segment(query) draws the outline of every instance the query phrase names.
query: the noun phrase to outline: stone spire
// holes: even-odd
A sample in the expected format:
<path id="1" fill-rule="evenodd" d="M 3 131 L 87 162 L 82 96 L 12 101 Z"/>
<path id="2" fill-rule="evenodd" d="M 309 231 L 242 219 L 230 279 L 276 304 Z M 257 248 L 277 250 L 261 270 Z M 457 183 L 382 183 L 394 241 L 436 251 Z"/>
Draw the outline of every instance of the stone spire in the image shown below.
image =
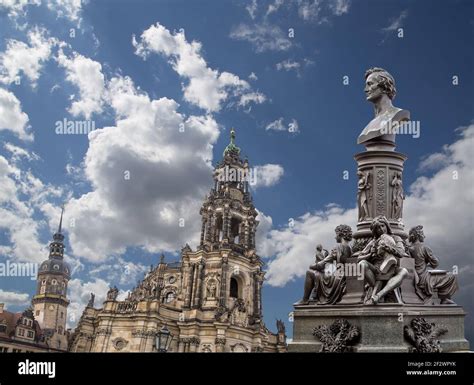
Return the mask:
<path id="1" fill-rule="evenodd" d="M 62 233 L 62 225 L 64 209 L 64 206 L 62 206 L 61 214 L 58 228 L 57 232 L 53 235 L 53 240 L 50 244 L 49 246 L 50 252 L 49 257 L 52 258 L 59 259 L 63 259 L 64 253 L 64 236 Z"/>
<path id="2" fill-rule="evenodd" d="M 252 173 L 247 159 L 242 160 L 240 156 L 241 149 L 235 144 L 235 130 L 232 129 L 229 143 L 223 153 L 223 158 L 216 166 L 213 173 L 214 185 L 203 204 L 200 213 L 202 217 L 202 226 L 200 247 L 212 250 L 223 246 L 238 249 L 243 252 L 255 248 L 255 233 L 258 222 L 256 220 L 257 212 L 253 205 L 248 185 L 252 182 Z"/>
<path id="3" fill-rule="evenodd" d="M 36 295 L 33 297 L 32 304 L 34 308 L 35 316 L 43 330 L 47 331 L 50 339 L 50 343 L 53 348 L 67 350 L 67 335 L 66 331 L 67 309 L 69 302 L 67 295 L 67 288 L 68 282 L 71 276 L 71 271 L 69 266 L 64 260 L 64 236 L 62 233 L 62 224 L 64 207 L 62 207 L 61 215 L 57 232 L 53 235 L 53 239 L 49 246 L 50 251 L 48 259 L 41 263 L 38 273 Z"/>

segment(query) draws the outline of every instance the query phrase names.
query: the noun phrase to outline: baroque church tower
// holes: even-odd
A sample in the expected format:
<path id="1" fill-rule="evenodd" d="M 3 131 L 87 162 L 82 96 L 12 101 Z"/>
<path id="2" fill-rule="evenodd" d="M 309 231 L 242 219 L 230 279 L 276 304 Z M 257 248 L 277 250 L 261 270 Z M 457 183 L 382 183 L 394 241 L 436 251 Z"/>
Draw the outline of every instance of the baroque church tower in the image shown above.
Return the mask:
<path id="1" fill-rule="evenodd" d="M 258 223 L 256 219 L 258 213 L 253 204 L 249 189 L 252 174 L 247 160 L 241 160 L 240 150 L 235 144 L 235 133 L 232 129 L 230 143 L 225 149 L 222 160 L 216 165 L 213 175 L 214 185 L 205 199 L 200 211 L 202 222 L 200 241 L 195 251 L 187 244 L 181 251 L 180 261 L 166 264 L 163 255 L 158 265 L 150 270 L 124 300 L 118 300 L 118 288 L 110 288 L 102 308 L 95 308 L 92 300 L 85 309 L 71 339 L 70 352 L 116 352 L 147 352 L 156 351 L 155 336 L 165 324 L 173 336 L 169 351 L 176 352 L 286 352 L 286 339 L 283 321 L 277 322 L 278 334 L 271 333 L 263 323 L 261 292 L 264 279 L 263 264 L 255 249 L 255 236 Z"/>
<path id="2" fill-rule="evenodd" d="M 62 222 L 64 209 L 62 209 L 58 230 L 53 236 L 53 240 L 49 246 L 49 258 L 40 265 L 38 273 L 36 293 L 32 300 L 33 309 L 35 318 L 40 325 L 48 340 L 50 347 L 57 349 L 66 350 L 68 346 L 66 325 L 67 317 L 67 308 L 69 304 L 67 297 L 67 288 L 70 277 L 70 267 L 64 260 L 64 236 L 62 233 Z"/>
<path id="3" fill-rule="evenodd" d="M 235 144 L 235 131 L 231 130 L 231 141 L 224 151 L 222 161 L 218 163 L 214 171 L 214 187 L 206 198 L 200 211 L 202 218 L 201 240 L 197 251 L 195 255 L 204 270 L 205 265 L 211 266 L 220 265 L 220 271 L 204 275 L 206 292 L 200 293 L 193 289 L 193 284 L 187 286 L 189 292 L 187 306 L 191 308 L 197 306 L 212 307 L 217 306 L 217 318 L 236 308 L 245 309 L 248 315 L 247 322 L 251 325 L 259 323 L 262 317 L 261 300 L 261 288 L 264 278 L 264 274 L 261 269 L 262 263 L 255 250 L 255 235 L 258 222 L 256 218 L 258 213 L 253 204 L 249 189 L 251 173 L 247 159 L 243 162 L 240 156 L 240 150 Z M 190 281 L 194 278 L 200 280 L 199 265 L 188 271 L 188 277 Z M 219 293 L 217 300 L 209 300 L 209 294 Z M 193 259 L 189 253 L 189 260 Z"/>

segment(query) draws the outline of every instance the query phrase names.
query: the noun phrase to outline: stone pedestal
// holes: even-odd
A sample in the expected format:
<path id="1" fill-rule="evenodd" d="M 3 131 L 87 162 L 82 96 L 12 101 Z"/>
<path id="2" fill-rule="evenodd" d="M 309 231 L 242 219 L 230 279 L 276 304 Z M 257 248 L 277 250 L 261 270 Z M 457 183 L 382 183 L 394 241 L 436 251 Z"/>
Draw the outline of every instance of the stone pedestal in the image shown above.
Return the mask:
<path id="1" fill-rule="evenodd" d="M 330 325 L 338 319 L 344 319 L 359 329 L 360 336 L 358 342 L 351 347 L 349 351 L 358 352 L 410 352 L 411 346 L 404 338 L 404 326 L 410 327 L 412 319 L 422 317 L 428 322 L 433 322 L 437 326 L 445 328 L 449 331 L 439 338 L 443 352 L 469 351 L 469 343 L 464 336 L 464 321 L 465 313 L 460 306 L 446 305 L 433 306 L 415 305 L 381 304 L 383 305 L 313 305 L 295 306 L 294 315 L 293 340 L 288 347 L 289 352 L 321 352 L 322 344 L 317 337 L 313 336 L 313 328 L 322 325 Z"/>
<path id="2" fill-rule="evenodd" d="M 392 150 L 380 149 L 372 149 L 355 155 L 358 167 L 358 171 L 368 178 L 368 185 L 366 189 L 358 192 L 358 198 L 359 208 L 357 230 L 354 234 L 354 252 L 361 250 L 371 237 L 370 225 L 373 218 L 382 215 L 388 219 L 394 234 L 399 235 L 403 240 L 407 238 L 402 220 L 402 206 L 398 211 L 393 203 L 395 190 L 394 179 L 398 174 L 400 177 L 399 183 L 401 184 L 403 172 L 403 167 L 407 156 Z M 365 194 L 362 200 L 367 199 L 368 216 L 363 215 L 361 204 L 361 194 Z M 403 187 L 400 186 L 401 190 L 403 194 Z"/>

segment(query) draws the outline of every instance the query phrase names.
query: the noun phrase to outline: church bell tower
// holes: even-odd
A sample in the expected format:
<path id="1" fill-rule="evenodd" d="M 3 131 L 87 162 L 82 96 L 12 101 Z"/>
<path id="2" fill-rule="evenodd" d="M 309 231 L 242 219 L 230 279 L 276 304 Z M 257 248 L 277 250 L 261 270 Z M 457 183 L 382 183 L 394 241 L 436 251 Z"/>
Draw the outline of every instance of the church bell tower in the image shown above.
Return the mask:
<path id="1" fill-rule="evenodd" d="M 67 333 L 66 329 L 67 313 L 67 308 L 69 304 L 67 297 L 67 287 L 70 276 L 70 267 L 64 260 L 64 236 L 62 233 L 62 222 L 64 209 L 62 209 L 58 230 L 53 236 L 53 240 L 49 246 L 49 258 L 40 265 L 37 280 L 37 289 L 32 301 L 35 318 L 40 325 L 47 338 L 51 348 L 63 350 L 67 350 Z"/>

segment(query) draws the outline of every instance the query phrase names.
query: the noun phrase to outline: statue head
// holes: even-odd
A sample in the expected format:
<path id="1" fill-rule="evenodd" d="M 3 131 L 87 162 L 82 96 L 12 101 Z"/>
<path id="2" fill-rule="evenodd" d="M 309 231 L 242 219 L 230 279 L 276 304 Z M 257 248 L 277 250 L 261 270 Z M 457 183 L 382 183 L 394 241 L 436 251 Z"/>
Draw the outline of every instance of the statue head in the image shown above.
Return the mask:
<path id="1" fill-rule="evenodd" d="M 384 94 L 388 96 L 389 99 L 393 100 L 396 94 L 395 81 L 391 74 L 385 70 L 377 67 L 369 68 L 365 73 L 365 77 L 366 83 L 364 90 L 368 101 L 374 102 L 381 98 Z"/>
<path id="2" fill-rule="evenodd" d="M 386 217 L 384 216 L 379 216 L 375 218 L 374 218 L 370 226 L 370 229 L 374 237 L 379 238 L 381 235 L 386 234 L 392 235 L 393 233 L 389 223 Z"/>
<path id="3" fill-rule="evenodd" d="M 317 244 L 316 246 L 316 250 L 320 252 L 324 249 L 323 248 L 322 244 Z"/>
<path id="4" fill-rule="evenodd" d="M 335 228 L 336 238 L 336 240 L 339 244 L 342 240 L 351 241 L 352 239 L 352 231 L 351 227 L 347 225 L 341 224 Z"/>
<path id="5" fill-rule="evenodd" d="M 413 243 L 417 241 L 423 242 L 425 238 L 422 225 L 418 225 L 410 229 L 409 234 L 409 240 L 412 244 Z"/>

